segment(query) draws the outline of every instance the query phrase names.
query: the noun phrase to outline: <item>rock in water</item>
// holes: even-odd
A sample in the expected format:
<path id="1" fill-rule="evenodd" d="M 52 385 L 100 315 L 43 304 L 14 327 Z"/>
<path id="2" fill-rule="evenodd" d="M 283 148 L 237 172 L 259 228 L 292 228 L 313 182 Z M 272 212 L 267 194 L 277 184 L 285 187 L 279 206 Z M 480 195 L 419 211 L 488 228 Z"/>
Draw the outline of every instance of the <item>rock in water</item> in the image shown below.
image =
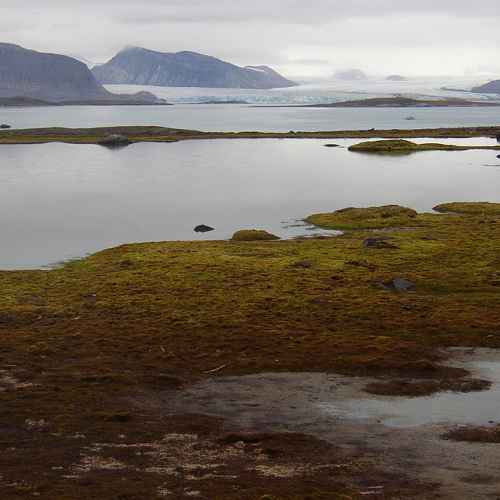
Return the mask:
<path id="1" fill-rule="evenodd" d="M 131 142 L 129 138 L 123 135 L 116 134 L 112 134 L 104 138 L 98 142 L 99 145 L 104 146 L 110 148 L 120 148 L 125 147 L 131 144 Z"/>
<path id="2" fill-rule="evenodd" d="M 198 233 L 205 233 L 210 232 L 215 230 L 215 229 L 209 226 L 202 224 L 203 225 L 199 225 L 194 228 L 194 231 Z"/>
<path id="3" fill-rule="evenodd" d="M 1 124 L 0 127 L 0 129 L 10 129 L 11 127 L 10 125 L 6 124 Z"/>

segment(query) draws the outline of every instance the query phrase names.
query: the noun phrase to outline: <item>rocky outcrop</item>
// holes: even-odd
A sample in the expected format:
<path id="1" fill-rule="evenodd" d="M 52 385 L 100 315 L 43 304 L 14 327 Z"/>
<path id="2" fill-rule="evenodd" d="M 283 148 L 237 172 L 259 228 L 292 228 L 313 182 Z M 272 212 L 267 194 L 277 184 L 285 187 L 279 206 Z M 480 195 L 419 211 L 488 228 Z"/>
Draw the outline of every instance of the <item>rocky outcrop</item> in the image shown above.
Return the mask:
<path id="1" fill-rule="evenodd" d="M 471 89 L 471 92 L 478 93 L 487 93 L 500 94 L 500 80 L 495 80 L 487 83 L 483 85 L 475 87 Z"/>
<path id="2" fill-rule="evenodd" d="M 46 104 L 59 103 L 153 104 L 164 102 L 149 93 L 139 93 L 131 96 L 127 95 L 116 95 L 109 92 L 97 81 L 86 65 L 70 57 L 56 54 L 44 53 L 26 49 L 17 45 L 0 43 L 0 100 L 10 101 L 22 106 L 23 98 L 28 103 L 33 100 Z"/>
<path id="3" fill-rule="evenodd" d="M 295 83 L 283 77 L 272 69 L 266 66 L 256 66 L 240 67 L 213 57 L 193 52 L 163 53 L 141 48 L 133 47 L 121 51 L 106 64 L 94 67 L 92 71 L 99 82 L 103 84 L 131 84 L 176 87 L 236 88 L 264 89 L 295 86 Z"/>

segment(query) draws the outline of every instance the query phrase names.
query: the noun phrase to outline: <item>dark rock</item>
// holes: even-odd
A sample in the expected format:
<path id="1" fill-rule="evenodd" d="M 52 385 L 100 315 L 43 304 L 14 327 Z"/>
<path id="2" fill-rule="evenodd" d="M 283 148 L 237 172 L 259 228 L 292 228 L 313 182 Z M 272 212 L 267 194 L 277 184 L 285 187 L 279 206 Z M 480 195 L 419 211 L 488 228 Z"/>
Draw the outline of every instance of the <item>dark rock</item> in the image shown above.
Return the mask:
<path id="1" fill-rule="evenodd" d="M 205 233 L 209 232 L 214 231 L 214 228 L 211 227 L 203 224 L 201 225 L 199 225 L 194 228 L 194 231 L 198 233 Z"/>
<path id="2" fill-rule="evenodd" d="M 364 240 L 363 244 L 364 248 L 379 249 L 397 249 L 398 247 L 388 241 L 388 238 L 378 237 L 376 238 L 369 238 L 365 240 Z"/>
<path id="3" fill-rule="evenodd" d="M 313 263 L 310 261 L 299 261 L 293 264 L 294 269 L 295 268 L 309 269 L 313 267 Z"/>
<path id="4" fill-rule="evenodd" d="M 10 125 L 6 124 L 1 124 L 0 127 L 0 129 L 10 129 L 11 127 Z"/>
<path id="5" fill-rule="evenodd" d="M 126 136 L 117 134 L 113 134 L 104 138 L 98 142 L 99 145 L 104 146 L 110 148 L 120 148 L 125 147 L 131 144 L 130 139 Z"/>
<path id="6" fill-rule="evenodd" d="M 340 147 L 340 145 L 331 143 L 332 144 L 325 144 L 324 147 L 331 148 L 335 148 Z"/>
<path id="7" fill-rule="evenodd" d="M 414 283 L 404 278 L 396 278 L 384 283 L 382 283 L 382 287 L 387 290 L 401 292 L 405 292 L 414 291 L 416 287 Z"/>

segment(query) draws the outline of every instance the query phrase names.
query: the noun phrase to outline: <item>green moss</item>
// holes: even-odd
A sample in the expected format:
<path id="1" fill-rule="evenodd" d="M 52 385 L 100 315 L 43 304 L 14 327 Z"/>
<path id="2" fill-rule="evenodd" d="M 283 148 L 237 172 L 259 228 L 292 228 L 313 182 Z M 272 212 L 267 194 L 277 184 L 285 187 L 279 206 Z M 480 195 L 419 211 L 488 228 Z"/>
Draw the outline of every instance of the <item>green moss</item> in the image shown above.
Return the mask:
<path id="1" fill-rule="evenodd" d="M 500 149 L 500 146 L 463 146 L 435 143 L 429 143 L 419 144 L 409 141 L 400 139 L 398 140 L 384 140 L 363 142 L 349 147 L 349 151 L 358 152 L 383 153 L 408 153 L 422 151 L 462 151 L 480 149 L 487 149 L 496 150 Z"/>
<path id="2" fill-rule="evenodd" d="M 262 230 L 257 230 L 241 230 L 236 232 L 232 237 L 232 241 L 241 241 L 241 242 L 245 241 L 249 242 L 254 241 L 268 241 L 279 240 L 280 238 L 266 231 Z"/>
<path id="3" fill-rule="evenodd" d="M 442 213 L 456 213 L 472 215 L 492 215 L 496 216 L 500 215 L 500 203 L 478 202 L 454 202 L 452 203 L 446 203 L 438 205 L 433 209 L 436 211 Z"/>
<path id="4" fill-rule="evenodd" d="M 338 229 L 342 230 L 357 229 L 377 229 L 384 228 L 413 226 L 418 225 L 417 212 L 412 209 L 395 205 L 387 205 L 389 206 L 362 208 L 354 208 L 354 207 L 338 210 L 332 213 L 317 214 L 309 216 L 306 221 L 316 226 L 328 229 Z"/>

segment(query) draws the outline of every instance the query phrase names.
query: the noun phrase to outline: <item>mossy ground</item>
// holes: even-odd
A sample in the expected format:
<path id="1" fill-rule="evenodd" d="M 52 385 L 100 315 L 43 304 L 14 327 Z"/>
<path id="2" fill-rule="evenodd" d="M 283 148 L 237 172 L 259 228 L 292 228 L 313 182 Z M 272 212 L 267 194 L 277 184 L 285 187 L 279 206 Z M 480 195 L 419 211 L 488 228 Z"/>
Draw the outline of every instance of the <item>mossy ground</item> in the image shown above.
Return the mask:
<path id="1" fill-rule="evenodd" d="M 306 221 L 314 225 L 328 229 L 348 230 L 361 229 L 378 229 L 417 226 L 421 224 L 421 218 L 417 218 L 417 212 L 412 209 L 395 205 L 388 205 L 380 207 L 358 208 L 353 207 L 341 209 L 331 213 L 317 214 L 312 215 L 306 218 Z"/>
<path id="2" fill-rule="evenodd" d="M 362 242 L 374 233 L 360 228 L 336 238 L 262 242 L 174 242 L 124 245 L 50 271 L 0 272 L 0 360 L 5 374 L 0 373 L 0 397 L 4 451 L 0 458 L 2 498 L 20 498 L 25 490 L 52 499 L 97 498 L 157 498 L 150 493 L 160 486 L 160 477 L 98 471 L 89 479 L 67 480 L 56 469 L 77 462 L 89 444 L 106 441 L 143 442 L 158 440 L 170 427 L 164 412 L 147 404 L 130 404 L 137 394 L 153 394 L 208 376 L 284 371 L 324 371 L 404 377 L 443 378 L 441 346 L 480 346 L 500 348 L 500 215 L 411 215 L 409 229 L 390 233 L 396 249 L 365 249 Z M 378 284 L 400 276 L 415 282 L 415 292 L 401 293 L 386 291 Z M 244 476 L 255 492 L 238 498 L 255 498 L 274 489 L 261 490 L 258 477 Z M 310 498 L 333 498 L 342 491 L 322 485 Z M 235 498 L 232 481 L 218 484 L 221 499 Z M 49 423 L 49 431 L 27 431 L 25 422 L 45 422 Z M 286 482 L 281 482 L 280 498 L 294 498 Z M 354 466 L 352 474 L 366 474 Z M 359 227 L 359 216 L 349 226 Z"/>
<path id="3" fill-rule="evenodd" d="M 435 206 L 434 211 L 442 213 L 456 213 L 473 215 L 484 216 L 500 216 L 500 203 L 478 202 L 453 202 L 451 203 L 445 203 Z"/>

